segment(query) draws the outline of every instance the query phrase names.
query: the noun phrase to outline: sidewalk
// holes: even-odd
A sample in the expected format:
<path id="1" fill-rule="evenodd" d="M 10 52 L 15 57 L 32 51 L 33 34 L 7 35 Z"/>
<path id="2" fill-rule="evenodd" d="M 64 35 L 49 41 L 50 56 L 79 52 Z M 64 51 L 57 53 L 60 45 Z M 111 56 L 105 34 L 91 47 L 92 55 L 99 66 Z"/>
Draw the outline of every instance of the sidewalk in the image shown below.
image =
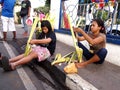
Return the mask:
<path id="1" fill-rule="evenodd" d="M 45 61 L 39 63 L 40 66 L 45 67 L 43 68 L 51 74 L 51 77 L 55 78 L 58 82 L 64 86 L 66 85 L 72 90 L 120 90 L 120 72 L 120 66 L 108 62 L 108 58 L 110 60 L 114 60 L 114 53 L 113 51 L 118 50 L 119 52 L 119 46 L 118 46 L 111 44 L 107 44 L 110 46 L 106 48 L 108 48 L 110 52 L 106 59 L 105 63 L 101 65 L 99 65 L 91 64 L 84 68 L 80 69 L 78 69 L 78 74 L 65 74 L 63 70 L 63 69 L 66 64 L 64 63 L 60 65 L 57 65 L 51 66 L 51 62 L 52 62 L 55 55 L 53 56 L 49 59 Z M 60 53 L 63 55 L 64 55 L 74 50 L 75 49 L 71 46 L 70 46 L 72 41 L 68 41 L 70 42 L 68 46 L 65 40 L 64 42 L 64 37 L 62 37 L 58 38 L 59 36 L 58 32 L 57 34 L 56 32 L 58 40 L 57 43 L 57 45 L 55 54 Z M 24 38 L 21 36 L 23 31 L 21 28 L 21 25 L 16 25 L 17 33 L 17 38 L 20 39 L 21 37 L 25 44 L 27 38 Z M 8 38 L 12 40 L 11 33 L 8 33 Z M 20 48 L 16 50 L 20 51 L 18 52 L 23 52 L 21 48 Z M 117 51 L 115 58 L 116 56 L 120 57 L 119 53 Z M 65 37 L 67 41 L 71 39 L 69 39 L 67 38 L 67 34 L 66 37 Z M 64 43 L 60 42 L 63 41 Z M 119 59 L 118 57 L 117 60 Z M 115 50 L 114 49 L 115 47 Z"/>
<path id="2" fill-rule="evenodd" d="M 120 49 L 119 45 L 111 44 L 112 43 L 107 43 L 106 47 L 108 51 L 107 57 L 106 58 L 104 64 L 100 65 L 91 64 L 84 68 L 80 69 L 79 70 L 78 74 L 70 74 L 66 75 L 63 71 L 64 65 L 63 63 L 61 66 L 57 65 L 55 66 L 63 72 L 66 76 L 65 82 L 67 86 L 71 88 L 73 90 L 119 90 L 120 88 L 119 84 L 120 82 L 120 63 L 119 59 L 120 57 L 119 53 Z M 60 33 L 56 33 L 58 41 L 61 41 L 57 43 L 57 46 L 56 53 L 61 53 L 62 55 L 66 55 L 65 54 L 70 52 L 74 50 L 72 41 L 73 43 L 72 37 L 68 35 L 63 35 L 65 34 L 61 35 Z M 49 60 L 50 62 L 52 61 L 50 60 Z"/>
<path id="3" fill-rule="evenodd" d="M 120 49 L 119 45 L 111 44 L 112 43 L 107 43 L 106 47 L 108 51 L 107 57 L 106 58 L 104 64 L 100 65 L 91 64 L 86 67 L 82 69 L 79 69 L 79 73 L 78 74 L 70 75 L 65 75 L 67 76 L 66 78 L 66 82 L 67 86 L 68 86 L 72 89 L 74 90 L 76 87 L 76 90 L 97 90 L 95 89 L 100 90 L 119 90 L 120 88 L 119 84 L 120 82 L 120 60 L 119 62 L 120 55 L 119 53 Z M 57 34 L 57 39 L 62 42 L 66 44 L 67 45 L 63 50 L 67 48 L 68 49 L 69 49 L 68 44 L 72 46 L 72 48 L 71 46 L 72 49 L 74 44 L 72 43 L 73 41 L 71 36 L 67 35 L 63 35 L 59 33 L 55 33 Z M 63 48 L 62 45 L 61 48 Z M 59 50 L 58 52 L 60 52 Z M 61 52 L 62 54 L 62 51 Z M 70 82 L 71 81 L 73 82 Z"/>
<path id="4" fill-rule="evenodd" d="M 64 78 L 63 82 L 65 80 L 66 85 L 73 90 L 119 90 L 120 88 L 119 83 L 120 85 L 120 67 L 116 65 L 110 63 L 106 61 L 105 60 L 104 64 L 101 65 L 91 64 L 84 68 L 80 69 L 78 69 L 78 74 L 65 74 L 63 70 L 63 69 L 65 65 L 65 64 L 64 62 L 61 66 L 59 65 L 55 65 L 57 69 L 58 68 L 61 72 L 62 73 L 63 73 Z M 61 53 L 62 55 L 66 55 L 65 54 L 70 52 L 74 50 L 74 48 L 63 43 L 58 41 L 57 44 L 56 53 Z M 52 61 L 53 60 L 49 60 L 44 63 L 41 63 L 45 66 L 43 67 L 46 67 L 51 70 L 52 73 L 53 71 L 54 75 L 57 71 L 54 72 L 53 70 L 53 66 L 50 66 L 50 65 Z M 49 65 L 45 63 L 48 62 L 49 62 Z M 59 76 L 61 75 L 56 75 Z"/>
<path id="5" fill-rule="evenodd" d="M 107 58 L 106 56 L 106 61 L 107 61 L 118 66 L 120 66 L 120 58 L 119 60 L 120 56 L 119 52 L 120 50 L 120 45 L 112 44 L 113 43 L 108 43 L 107 42 L 106 47 L 108 51 Z M 56 33 L 57 37 L 58 40 L 64 43 L 73 47 L 74 47 L 73 40 L 71 36 L 70 35 L 60 34 L 61 33 Z M 86 46 L 88 47 L 88 45 L 87 45 L 85 41 L 85 43 L 83 42 L 85 45 Z M 65 37 L 65 38 L 64 39 L 64 37 Z"/>

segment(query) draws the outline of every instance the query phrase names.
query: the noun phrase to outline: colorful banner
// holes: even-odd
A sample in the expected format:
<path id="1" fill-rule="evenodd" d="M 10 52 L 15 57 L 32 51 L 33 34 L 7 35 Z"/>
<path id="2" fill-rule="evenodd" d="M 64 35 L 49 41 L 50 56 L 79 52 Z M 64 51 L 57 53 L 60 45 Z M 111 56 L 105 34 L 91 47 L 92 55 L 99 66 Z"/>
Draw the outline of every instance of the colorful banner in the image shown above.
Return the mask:
<path id="1" fill-rule="evenodd" d="M 98 2 L 96 3 L 103 2 L 109 2 L 110 1 L 115 2 L 117 0 L 90 0 L 93 2 Z"/>

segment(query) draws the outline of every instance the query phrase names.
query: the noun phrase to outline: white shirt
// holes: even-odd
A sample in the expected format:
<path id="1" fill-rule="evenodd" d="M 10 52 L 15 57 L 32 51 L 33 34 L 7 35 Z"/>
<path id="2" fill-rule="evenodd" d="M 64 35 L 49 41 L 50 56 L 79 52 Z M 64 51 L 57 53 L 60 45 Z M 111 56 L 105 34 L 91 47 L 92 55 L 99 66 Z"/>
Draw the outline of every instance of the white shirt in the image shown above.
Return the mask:
<path id="1" fill-rule="evenodd" d="M 87 11 L 86 16 L 86 25 L 89 25 L 90 24 L 92 19 L 93 19 L 93 17 L 92 13 L 88 13 Z"/>

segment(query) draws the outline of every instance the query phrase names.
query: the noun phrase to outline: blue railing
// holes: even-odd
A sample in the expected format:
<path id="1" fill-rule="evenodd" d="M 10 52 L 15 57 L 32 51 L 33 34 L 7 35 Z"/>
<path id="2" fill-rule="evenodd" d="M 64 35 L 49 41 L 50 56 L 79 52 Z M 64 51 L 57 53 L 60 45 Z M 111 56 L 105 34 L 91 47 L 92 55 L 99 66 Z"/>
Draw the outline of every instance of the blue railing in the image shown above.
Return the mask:
<path id="1" fill-rule="evenodd" d="M 63 1 L 62 4 L 61 13 L 60 15 L 61 19 L 60 19 L 61 21 L 59 30 L 54 30 L 57 32 L 67 34 L 71 34 L 70 32 L 68 23 L 67 18 L 65 15 L 70 15 L 73 26 L 75 26 L 77 23 L 79 27 L 83 28 L 83 30 L 85 30 L 86 24 L 92 20 L 88 18 L 92 18 L 91 17 L 90 13 L 93 15 L 93 18 L 100 18 L 104 20 L 106 28 L 107 34 L 107 41 L 110 43 L 119 44 L 120 46 L 120 25 L 119 25 L 115 22 L 119 19 L 116 18 L 117 12 L 118 4 L 119 3 L 115 2 L 110 1 L 112 2 L 105 1 L 107 2 L 85 3 L 81 3 L 77 2 L 73 4 L 68 4 L 69 0 L 65 1 Z M 88 30 L 86 31 L 89 31 L 89 27 Z M 92 11 L 90 12 L 88 11 Z"/>

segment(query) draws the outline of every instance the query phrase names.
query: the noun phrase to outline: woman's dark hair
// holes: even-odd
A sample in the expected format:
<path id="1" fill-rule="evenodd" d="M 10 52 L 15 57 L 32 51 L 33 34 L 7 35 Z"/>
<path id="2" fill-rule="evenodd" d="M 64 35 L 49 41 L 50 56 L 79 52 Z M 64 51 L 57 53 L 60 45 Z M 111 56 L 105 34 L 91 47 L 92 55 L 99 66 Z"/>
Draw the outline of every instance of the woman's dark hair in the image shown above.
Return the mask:
<path id="1" fill-rule="evenodd" d="M 50 22 L 47 20 L 42 20 L 41 23 L 41 29 L 43 27 L 47 27 L 48 28 L 48 32 L 52 31 L 52 28 Z"/>
<path id="2" fill-rule="evenodd" d="M 41 23 L 41 29 L 43 27 L 47 27 L 48 29 L 48 33 L 44 33 L 42 29 L 42 32 L 38 34 L 40 35 L 36 38 L 41 39 L 45 37 L 49 37 L 49 36 L 52 31 L 52 27 L 49 21 L 47 20 L 42 20 Z"/>
<path id="3" fill-rule="evenodd" d="M 97 22 L 98 26 L 102 28 L 101 29 L 100 32 L 106 34 L 105 26 L 104 25 L 104 21 L 102 19 L 98 18 L 99 19 L 93 19 L 92 22 L 94 21 Z"/>

